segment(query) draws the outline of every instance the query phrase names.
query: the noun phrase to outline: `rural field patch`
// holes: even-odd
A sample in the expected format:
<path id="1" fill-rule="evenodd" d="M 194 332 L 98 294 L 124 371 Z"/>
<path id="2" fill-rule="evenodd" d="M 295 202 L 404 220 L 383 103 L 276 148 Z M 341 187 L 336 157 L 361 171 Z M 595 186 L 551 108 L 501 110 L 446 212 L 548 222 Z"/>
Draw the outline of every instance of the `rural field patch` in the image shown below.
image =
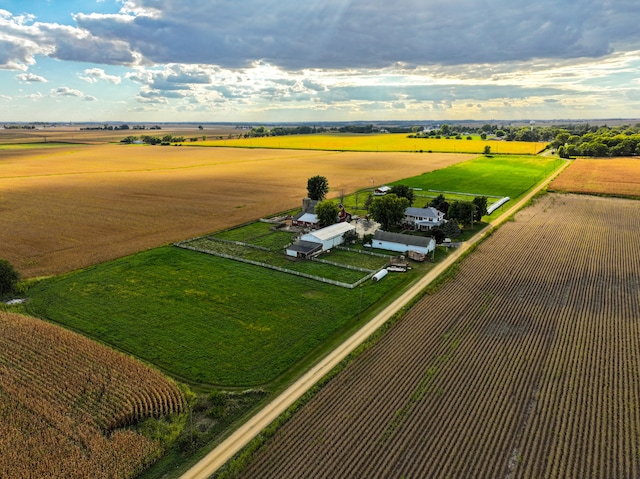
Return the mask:
<path id="1" fill-rule="evenodd" d="M 468 155 L 397 153 L 349 153 L 313 151 L 170 147 L 131 145 L 73 145 L 66 148 L 0 150 L 0 255 L 14 264 L 25 278 L 63 273 L 154 247 L 220 230 L 297 207 L 306 193 L 307 178 L 316 175 L 327 176 L 331 190 L 329 197 L 371 186 L 372 179 L 379 184 L 441 168 L 473 158 Z"/>
<path id="2" fill-rule="evenodd" d="M 640 159 L 636 158 L 579 159 L 573 160 L 571 165 L 550 184 L 549 190 L 582 193 L 640 197 Z"/>
<path id="3" fill-rule="evenodd" d="M 640 307 L 640 243 L 637 201 L 576 195 L 546 194 L 501 227 L 460 264 L 456 275 L 432 294 L 423 297 L 388 333 L 330 382 L 276 433 L 240 477 L 255 478 L 290 477 L 423 477 L 534 478 L 635 477 L 640 469 L 640 375 L 636 364 L 640 353 L 640 327 L 636 318 Z"/>
<path id="4" fill-rule="evenodd" d="M 471 140 L 461 139 L 409 138 L 407 134 L 350 134 L 336 133 L 329 134 L 295 135 L 260 137 L 241 139 L 228 139 L 196 143 L 200 145 L 245 148 L 308 149 L 312 150 L 343 151 L 398 152 L 436 152 L 482 154 L 485 146 L 489 146 L 494 154 L 517 154 L 536 155 L 546 148 L 546 143 L 540 142 L 516 142 L 481 140 L 477 137 Z"/>

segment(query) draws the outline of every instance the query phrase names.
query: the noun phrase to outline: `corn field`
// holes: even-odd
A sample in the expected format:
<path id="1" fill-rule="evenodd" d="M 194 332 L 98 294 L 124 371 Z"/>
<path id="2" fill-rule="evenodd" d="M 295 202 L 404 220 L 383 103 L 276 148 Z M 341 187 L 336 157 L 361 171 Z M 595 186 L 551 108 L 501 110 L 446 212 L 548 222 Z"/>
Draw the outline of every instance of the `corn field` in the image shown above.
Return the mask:
<path id="1" fill-rule="evenodd" d="M 433 294 L 423 297 L 384 337 L 329 383 L 258 451 L 241 477 L 253 478 L 538 478 L 640 478 L 640 206 L 637 201 L 584 196 L 548 194 L 515 216 L 515 221 L 506 223 L 462 262 L 456 276 Z"/>
<path id="2" fill-rule="evenodd" d="M 175 385 L 155 371 L 132 359 L 60 327 L 32 318 L 0 311 L 0 451 L 0 478 L 125 478 L 134 476 L 159 455 L 159 445 L 125 427 L 147 418 L 182 412 L 185 405 L 182 395 Z"/>

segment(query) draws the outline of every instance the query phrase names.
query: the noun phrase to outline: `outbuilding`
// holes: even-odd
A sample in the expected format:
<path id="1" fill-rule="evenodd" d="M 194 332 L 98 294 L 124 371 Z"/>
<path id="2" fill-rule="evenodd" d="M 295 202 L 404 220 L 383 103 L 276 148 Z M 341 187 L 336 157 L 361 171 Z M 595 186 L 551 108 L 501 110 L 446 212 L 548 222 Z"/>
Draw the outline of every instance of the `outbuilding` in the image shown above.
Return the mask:
<path id="1" fill-rule="evenodd" d="M 299 239 L 302 241 L 306 241 L 314 243 L 318 243 L 322 245 L 322 251 L 328 250 L 335 246 L 339 245 L 343 243 L 343 236 L 346 232 L 355 231 L 356 227 L 348 223 L 343 222 L 341 223 L 336 223 L 330 226 L 316 230 L 304 235 Z"/>
<path id="2" fill-rule="evenodd" d="M 322 252 L 322 246 L 320 243 L 316 243 L 312 242 L 299 240 L 293 244 L 289 245 L 286 249 L 287 256 L 296 258 L 307 259 L 317 255 Z"/>
<path id="3" fill-rule="evenodd" d="M 435 250 L 436 242 L 433 237 L 428 237 L 386 232 L 378 229 L 374 234 L 372 241 L 372 247 L 406 254 L 411 251 L 427 254 Z"/>

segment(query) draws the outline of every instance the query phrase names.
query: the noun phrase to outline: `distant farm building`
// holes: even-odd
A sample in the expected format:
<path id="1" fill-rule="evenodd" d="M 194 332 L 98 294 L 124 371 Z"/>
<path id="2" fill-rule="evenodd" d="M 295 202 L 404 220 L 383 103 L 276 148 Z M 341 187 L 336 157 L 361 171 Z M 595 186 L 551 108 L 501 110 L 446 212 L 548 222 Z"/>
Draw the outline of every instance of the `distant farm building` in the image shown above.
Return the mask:
<path id="1" fill-rule="evenodd" d="M 292 226 L 297 226 L 307 228 L 318 228 L 318 218 L 316 214 L 312 213 L 301 212 L 292 218 Z"/>
<path id="2" fill-rule="evenodd" d="M 427 254 L 435 250 L 436 244 L 434 237 L 427 237 L 387 232 L 378 229 L 374 234 L 372 241 L 372 247 L 375 248 L 398 252 L 407 254 L 410 251 Z"/>
<path id="3" fill-rule="evenodd" d="M 304 198 L 302 201 L 302 211 L 292 218 L 292 226 L 295 226 L 314 229 L 318 227 L 318 219 L 315 213 L 315 208 L 318 203 L 318 200 L 312 200 L 308 198 Z"/>
<path id="4" fill-rule="evenodd" d="M 373 194 L 376 196 L 383 196 L 390 192 L 391 191 L 391 187 L 387 186 L 381 186 L 375 189 Z"/>
<path id="5" fill-rule="evenodd" d="M 429 230 L 434 227 L 439 226 L 445 222 L 443 213 L 435 208 L 431 207 L 421 208 L 410 207 L 405 209 L 405 216 L 403 220 L 403 223 L 412 227 L 418 230 Z"/>
<path id="6" fill-rule="evenodd" d="M 316 230 L 304 235 L 295 243 L 286 248 L 286 254 L 291 257 L 306 258 L 314 256 L 324 251 L 329 250 L 334 247 L 340 245 L 344 242 L 343 235 L 350 231 L 355 231 L 356 227 L 348 223 L 337 223 L 327 227 Z"/>

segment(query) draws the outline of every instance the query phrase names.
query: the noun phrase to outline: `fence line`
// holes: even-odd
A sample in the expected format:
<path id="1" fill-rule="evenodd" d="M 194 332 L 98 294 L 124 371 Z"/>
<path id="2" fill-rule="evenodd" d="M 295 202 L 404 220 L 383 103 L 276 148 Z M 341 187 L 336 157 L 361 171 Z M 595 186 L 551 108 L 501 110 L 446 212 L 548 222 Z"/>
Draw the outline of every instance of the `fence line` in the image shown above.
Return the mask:
<path id="1" fill-rule="evenodd" d="M 208 254 L 220 257 L 270 269 L 281 272 L 298 276 L 328 284 L 334 285 L 349 289 L 354 289 L 368 279 L 370 279 L 377 271 L 365 270 L 370 273 L 354 283 L 346 283 L 322 277 L 300 272 L 261 262 L 255 261 L 210 250 L 187 245 L 186 242 L 174 243 L 174 246 L 189 250 Z"/>

